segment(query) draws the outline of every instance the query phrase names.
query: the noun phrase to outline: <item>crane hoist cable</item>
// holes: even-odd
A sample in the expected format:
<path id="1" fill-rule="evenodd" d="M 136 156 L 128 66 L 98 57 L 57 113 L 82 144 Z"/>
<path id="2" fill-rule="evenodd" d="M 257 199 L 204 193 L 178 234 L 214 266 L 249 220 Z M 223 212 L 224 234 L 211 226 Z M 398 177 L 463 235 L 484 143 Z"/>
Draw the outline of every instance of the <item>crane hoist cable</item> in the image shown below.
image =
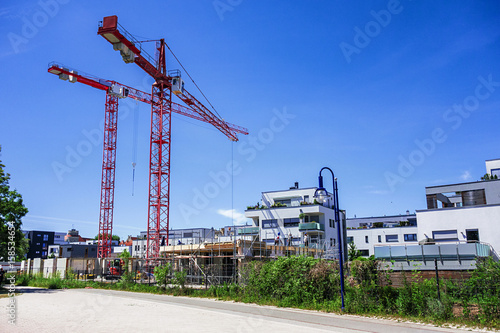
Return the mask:
<path id="1" fill-rule="evenodd" d="M 165 41 L 165 44 L 168 49 L 179 64 L 184 71 L 188 76 L 193 83 L 203 96 L 205 99 L 210 105 L 216 114 L 222 119 L 222 118 L 208 99 L 205 95 L 201 90 L 197 84 L 186 69 L 182 64 L 180 61 L 173 52 L 167 43 Z"/>
<path id="2" fill-rule="evenodd" d="M 133 149 L 132 158 L 132 166 L 133 170 L 132 175 L 132 196 L 134 196 L 135 180 L 135 170 L 137 158 L 138 133 L 139 113 L 137 102 L 136 100 L 136 106 L 134 109 L 134 113 L 133 132 L 132 145 Z"/>

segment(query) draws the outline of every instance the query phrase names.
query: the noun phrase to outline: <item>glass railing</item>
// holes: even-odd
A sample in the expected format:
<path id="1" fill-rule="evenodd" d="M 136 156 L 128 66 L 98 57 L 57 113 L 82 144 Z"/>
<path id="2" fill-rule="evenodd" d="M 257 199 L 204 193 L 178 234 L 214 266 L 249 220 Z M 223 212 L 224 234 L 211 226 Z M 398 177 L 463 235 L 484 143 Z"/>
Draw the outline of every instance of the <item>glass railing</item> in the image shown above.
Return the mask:
<path id="1" fill-rule="evenodd" d="M 492 256 L 495 260 L 499 259 L 490 244 L 484 243 L 477 242 L 473 243 L 436 244 L 420 245 L 404 245 L 382 246 L 375 246 L 374 249 L 375 258 L 380 259 L 402 261 L 400 260 L 410 261 L 421 260 L 421 261 L 437 259 L 442 261 L 459 260 L 472 260 L 478 258 Z"/>
<path id="2" fill-rule="evenodd" d="M 299 226 L 299 231 L 313 230 L 317 230 L 324 231 L 325 229 L 324 225 L 316 222 L 309 222 L 305 223 L 300 223 Z"/>
<path id="3" fill-rule="evenodd" d="M 259 232 L 259 227 L 247 227 L 243 228 L 239 228 L 238 231 L 238 235 L 253 234 L 255 234 Z"/>

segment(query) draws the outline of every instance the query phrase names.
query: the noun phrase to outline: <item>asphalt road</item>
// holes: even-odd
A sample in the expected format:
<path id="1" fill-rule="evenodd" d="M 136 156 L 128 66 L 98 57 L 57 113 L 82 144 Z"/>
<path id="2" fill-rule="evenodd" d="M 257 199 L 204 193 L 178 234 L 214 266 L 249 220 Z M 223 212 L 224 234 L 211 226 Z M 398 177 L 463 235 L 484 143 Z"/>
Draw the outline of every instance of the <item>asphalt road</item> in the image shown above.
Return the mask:
<path id="1" fill-rule="evenodd" d="M 312 311 L 289 309 L 204 299 L 92 289 L 66 290 L 47 290 L 35 288 L 23 288 L 18 290 L 24 294 L 15 297 L 15 307 L 16 325 L 9 324 L 7 311 L 3 311 L 0 320 L 0 332 L 168 332 L 274 332 L 300 333 L 329 332 L 447 332 L 462 332 L 455 328 L 439 328 L 428 325 L 358 317 L 358 316 L 330 314 Z M 9 303 L 9 298 L 0 298 L 0 307 L 5 308 Z"/>

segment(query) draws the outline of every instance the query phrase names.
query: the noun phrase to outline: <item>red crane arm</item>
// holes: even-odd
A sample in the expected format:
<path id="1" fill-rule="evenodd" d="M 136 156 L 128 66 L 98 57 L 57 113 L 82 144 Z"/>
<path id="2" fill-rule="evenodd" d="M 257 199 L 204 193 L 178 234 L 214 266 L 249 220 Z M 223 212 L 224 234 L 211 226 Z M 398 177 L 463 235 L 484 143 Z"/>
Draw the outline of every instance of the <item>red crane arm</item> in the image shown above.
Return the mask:
<path id="1" fill-rule="evenodd" d="M 229 127 L 226 122 L 215 115 L 209 110 L 200 102 L 186 90 L 182 90 L 179 94 L 178 92 L 176 96 L 193 109 L 198 115 L 204 119 L 204 121 L 211 124 L 218 129 L 227 136 L 230 140 L 234 141 L 238 141 L 237 135 Z"/>
<path id="2" fill-rule="evenodd" d="M 123 59 L 126 63 L 130 63 L 134 62 L 158 82 L 164 82 L 168 89 L 172 91 L 172 81 L 174 78 L 163 73 L 151 56 L 141 48 L 136 47 L 141 45 L 129 32 L 118 23 L 117 16 L 104 17 L 98 29 L 98 34 L 102 36 L 113 45 L 113 48 L 120 51 Z M 183 88 L 178 91 L 173 91 L 179 98 L 206 122 L 211 124 L 233 141 L 238 141 L 237 133 L 249 134 L 247 130 L 240 127 L 236 130 L 222 119 L 214 114 L 192 95 Z"/>
<path id="3" fill-rule="evenodd" d="M 130 63 L 135 62 L 145 71 L 157 81 L 163 81 L 168 82 L 168 77 L 163 73 L 154 65 L 156 62 L 147 52 L 141 49 L 137 48 L 137 45 L 141 45 L 127 30 L 118 23 L 117 16 L 112 16 L 104 17 L 98 29 L 98 33 L 112 44 L 115 50 L 119 50 L 125 62 Z"/>
<path id="4" fill-rule="evenodd" d="M 151 94 L 139 90 L 119 83 L 111 80 L 101 79 L 92 75 L 81 73 L 66 66 L 50 62 L 48 72 L 59 76 L 59 78 L 73 82 L 79 82 L 104 91 L 112 92 L 112 87 L 116 85 L 117 87 L 127 89 L 125 90 L 121 90 L 121 96 L 122 98 L 126 97 L 149 104 L 151 104 L 153 98 Z M 176 103 L 172 102 L 172 111 L 178 114 L 182 115 L 204 122 L 211 123 L 191 109 Z M 242 127 L 226 122 L 224 122 L 226 126 L 232 130 L 232 131 L 246 135 L 248 134 L 248 130 Z M 157 98 L 155 95 L 155 103 Z"/>

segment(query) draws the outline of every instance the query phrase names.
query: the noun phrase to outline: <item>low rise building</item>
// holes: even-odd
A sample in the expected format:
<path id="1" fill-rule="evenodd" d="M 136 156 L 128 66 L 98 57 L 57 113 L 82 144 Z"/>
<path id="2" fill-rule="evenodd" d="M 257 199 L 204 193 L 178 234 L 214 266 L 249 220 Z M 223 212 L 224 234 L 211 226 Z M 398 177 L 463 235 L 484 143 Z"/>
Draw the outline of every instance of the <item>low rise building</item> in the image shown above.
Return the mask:
<path id="1" fill-rule="evenodd" d="M 39 258 L 46 259 L 49 255 L 48 250 L 50 245 L 54 244 L 54 231 L 45 231 L 33 230 L 31 231 L 24 231 L 25 236 L 28 240 L 29 245 L 29 249 L 26 258 L 29 259 Z"/>
<path id="2" fill-rule="evenodd" d="M 59 258 L 97 258 L 97 245 L 91 245 L 83 243 L 79 244 L 75 243 L 73 244 L 51 245 L 49 248 L 49 256 Z"/>
<path id="3" fill-rule="evenodd" d="M 410 214 L 408 210 L 406 215 L 399 215 L 375 217 L 351 218 L 347 218 L 347 243 L 354 243 L 362 256 L 367 257 L 375 254 L 375 247 L 395 245 L 398 244 L 418 244 L 417 231 L 417 223 L 415 214 Z"/>
<path id="4" fill-rule="evenodd" d="M 500 233 L 497 225 L 500 220 L 500 179 L 487 180 L 445 185 L 426 187 L 427 209 L 423 210 L 417 210 L 418 231 L 417 236 L 419 240 L 425 240 L 432 242 L 448 243 L 453 242 L 481 242 L 490 244 L 497 252 L 500 248 Z M 497 164 L 500 160 L 491 160 L 486 162 L 488 173 L 495 172 Z"/>

